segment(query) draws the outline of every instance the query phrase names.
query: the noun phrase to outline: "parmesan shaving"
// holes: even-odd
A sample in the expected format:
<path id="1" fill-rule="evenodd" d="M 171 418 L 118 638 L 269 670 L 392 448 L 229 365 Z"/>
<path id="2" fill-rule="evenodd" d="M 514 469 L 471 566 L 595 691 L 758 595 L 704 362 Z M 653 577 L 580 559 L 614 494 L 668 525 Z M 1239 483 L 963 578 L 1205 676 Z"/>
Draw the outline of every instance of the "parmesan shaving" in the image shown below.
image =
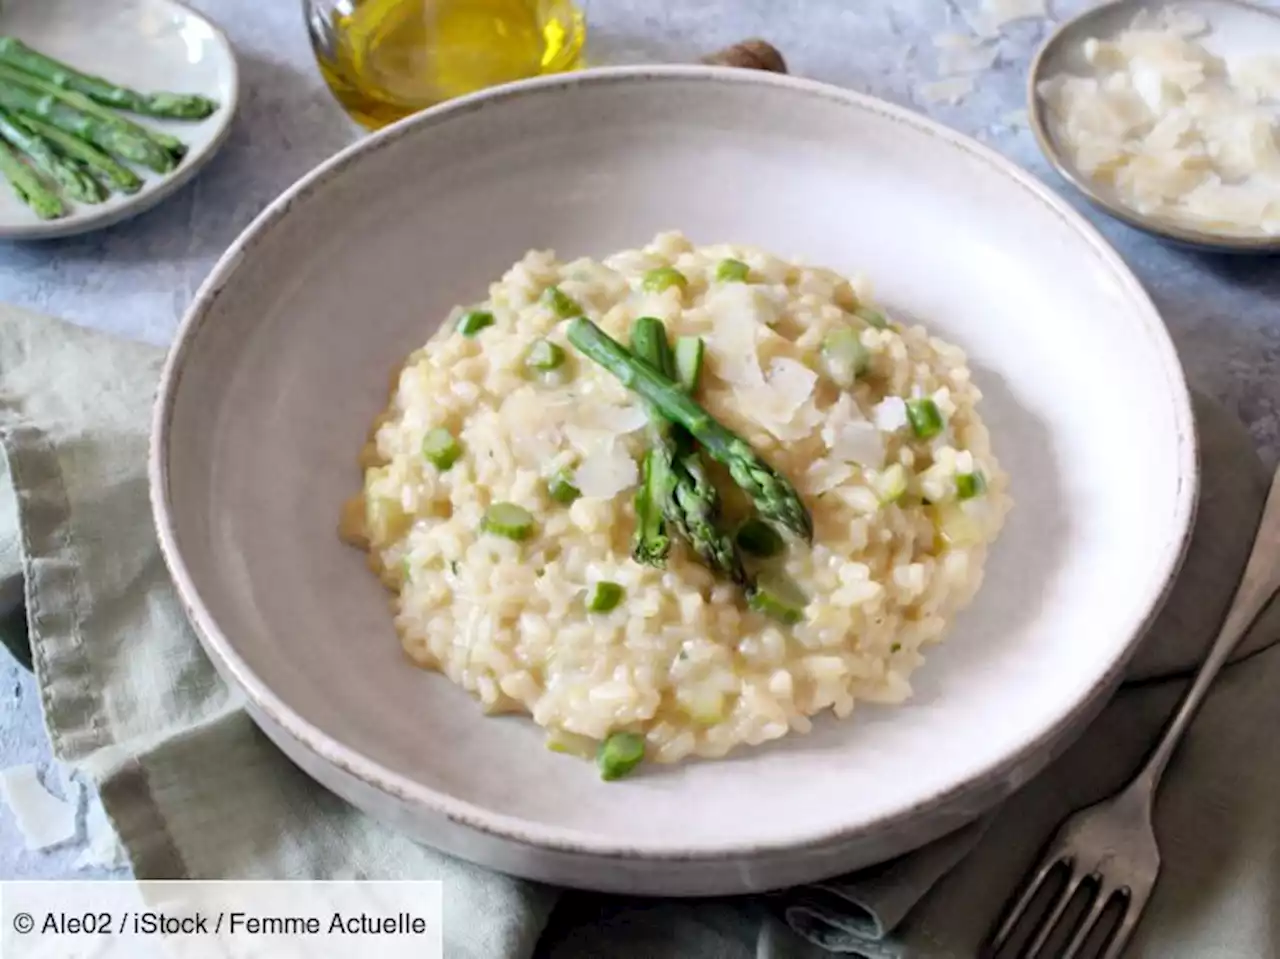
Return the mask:
<path id="1" fill-rule="evenodd" d="M 0 792 L 10 809 L 27 848 L 34 851 L 57 846 L 74 838 L 76 833 L 76 806 L 53 795 L 40 783 L 35 766 L 21 765 L 0 772 Z"/>
<path id="2" fill-rule="evenodd" d="M 1087 39 L 1081 51 L 1093 74 L 1087 76 L 1059 75 L 1042 82 L 1038 90 L 1065 155 L 1079 172 L 1112 191 L 1119 202 L 1142 214 L 1223 235 L 1280 235 L 1280 139 L 1280 57 L 1255 57 L 1227 65 L 1198 41 L 1210 28 L 1201 16 L 1174 8 L 1143 14 L 1115 37 Z"/>
<path id="3" fill-rule="evenodd" d="M 901 429 L 907 425 L 908 421 L 905 402 L 901 397 L 889 396 L 872 409 L 872 418 L 877 428 L 882 431 L 891 433 Z"/>
<path id="4" fill-rule="evenodd" d="M 865 421 L 844 423 L 838 429 L 828 425 L 823 432 L 823 438 L 834 457 L 840 461 L 877 469 L 884 465 L 885 447 L 882 435 L 874 424 Z"/>
<path id="5" fill-rule="evenodd" d="M 938 70 L 941 75 L 948 76 L 981 72 L 991 68 L 997 60 L 999 51 L 994 44 L 986 45 L 980 44 L 965 36 L 957 34 L 943 34 L 934 38 L 934 44 L 938 51 L 939 61 Z"/>
<path id="6" fill-rule="evenodd" d="M 809 401 L 817 381 L 817 374 L 796 360 L 780 356 L 771 362 L 768 374 L 761 385 L 736 390 L 738 401 L 751 418 L 780 439 L 795 439 L 810 433 L 815 415 L 820 416 Z"/>
<path id="7" fill-rule="evenodd" d="M 638 467 L 628 451 L 618 442 L 599 444 L 584 457 L 574 474 L 574 484 L 584 496 L 589 498 L 608 499 L 636 485 L 639 478 Z"/>
<path id="8" fill-rule="evenodd" d="M 1025 19 L 1044 19 L 1047 15 L 1045 0 L 983 0 L 981 11 L 987 22 L 998 28 L 1009 23 Z"/>
<path id="9" fill-rule="evenodd" d="M 960 76 L 921 85 L 917 89 L 918 95 L 927 103 L 935 104 L 940 103 L 955 105 L 959 103 L 975 89 L 975 82 L 973 76 Z"/>
<path id="10" fill-rule="evenodd" d="M 980 9 L 974 12 L 962 11 L 962 16 L 976 35 L 984 39 L 995 39 L 1001 36 L 1006 25 L 1017 21 L 1029 19 L 1042 19 L 1048 16 L 1045 0 L 983 0 Z"/>

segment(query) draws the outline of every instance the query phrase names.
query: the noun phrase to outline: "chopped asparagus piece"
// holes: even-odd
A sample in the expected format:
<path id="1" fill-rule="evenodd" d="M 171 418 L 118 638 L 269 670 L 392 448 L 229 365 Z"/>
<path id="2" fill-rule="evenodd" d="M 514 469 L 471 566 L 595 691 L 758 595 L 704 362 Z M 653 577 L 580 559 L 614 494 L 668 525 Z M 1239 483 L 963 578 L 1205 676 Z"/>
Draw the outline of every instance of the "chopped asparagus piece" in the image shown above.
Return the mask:
<path id="1" fill-rule="evenodd" d="M 563 364 L 566 354 L 562 347 L 548 340 L 540 339 L 533 344 L 526 358 L 526 365 L 539 372 L 548 372 L 556 369 Z"/>
<path id="2" fill-rule="evenodd" d="M 602 781 L 611 781 L 619 779 L 629 774 L 643 761 L 645 753 L 645 740 L 635 733 L 619 732 L 610 734 L 601 744 L 597 753 L 597 763 Z"/>
<path id="3" fill-rule="evenodd" d="M 463 336 L 473 337 L 483 330 L 495 323 L 495 318 L 491 312 L 480 310 L 472 310 L 463 314 L 457 323 L 457 329 Z"/>
<path id="4" fill-rule="evenodd" d="M 565 505 L 571 504 L 581 496 L 581 491 L 572 483 L 572 474 L 568 471 L 561 471 L 548 480 L 547 486 L 548 494 L 555 502 Z"/>
<path id="5" fill-rule="evenodd" d="M 955 480 L 958 499 L 965 500 L 973 498 L 983 494 L 987 487 L 985 476 L 980 472 L 976 471 L 957 475 Z"/>
<path id="6" fill-rule="evenodd" d="M 647 363 L 639 362 L 624 348 L 587 319 L 577 318 L 569 322 L 568 338 L 575 347 L 616 376 L 624 385 L 641 396 L 668 419 L 684 427 L 709 455 L 727 468 L 734 481 L 753 502 L 762 516 L 777 523 L 808 542 L 812 539 L 812 519 L 795 489 L 785 478 L 761 459 L 747 442 L 714 419 L 705 409 Z"/>
<path id="7" fill-rule="evenodd" d="M 558 316 L 563 319 L 567 319 L 584 314 L 579 304 L 556 286 L 552 286 L 545 291 L 544 296 L 547 302 Z"/>
<path id="8" fill-rule="evenodd" d="M 927 397 L 906 400 L 906 406 L 907 418 L 916 437 L 923 439 L 930 439 L 942 432 L 945 424 L 942 416 L 934 400 Z"/>
<path id="9" fill-rule="evenodd" d="M 687 279 L 681 272 L 672 267 L 661 267 L 646 272 L 642 279 L 642 288 L 648 292 L 662 292 L 674 286 L 678 287 L 682 290 L 687 287 Z"/>
<path id="10" fill-rule="evenodd" d="M 463 451 L 461 446 L 449 430 L 442 427 L 437 427 L 430 430 L 425 434 L 422 445 L 422 451 L 425 458 L 441 471 L 447 471 L 461 456 Z"/>
<path id="11" fill-rule="evenodd" d="M 620 603 L 624 596 L 624 589 L 620 584 L 609 581 L 598 581 L 593 584 L 588 593 L 585 605 L 590 612 L 604 613 L 615 609 Z"/>
<path id="12" fill-rule="evenodd" d="M 828 334 L 822 345 L 822 358 L 823 366 L 827 374 L 836 385 L 844 389 L 853 388 L 858 377 L 866 373 L 870 366 L 871 354 L 862 343 L 858 332 L 852 328 L 842 327 Z"/>
<path id="13" fill-rule="evenodd" d="M 698 336 L 682 336 L 677 339 L 674 353 L 676 381 L 682 390 L 691 394 L 696 392 L 702 370 L 705 348 L 704 341 Z"/>
<path id="14" fill-rule="evenodd" d="M 760 577 L 748 598 L 748 605 L 755 610 L 788 625 L 793 625 L 803 621 L 804 609 L 808 601 L 790 579 L 780 574 L 774 574 Z"/>
<path id="15" fill-rule="evenodd" d="M 759 519 L 753 517 L 741 524 L 736 535 L 737 543 L 743 551 L 761 558 L 768 558 L 780 554 L 785 548 L 785 541 L 770 525 Z"/>
<path id="16" fill-rule="evenodd" d="M 511 540 L 520 541 L 528 539 L 534 528 L 534 521 L 531 513 L 518 505 L 507 502 L 500 502 L 491 505 L 486 511 L 481 525 L 482 531 L 501 536 Z"/>
<path id="17" fill-rule="evenodd" d="M 729 258 L 723 260 L 718 264 L 715 277 L 718 282 L 745 282 L 749 275 L 749 268 L 747 264 L 737 259 Z"/>

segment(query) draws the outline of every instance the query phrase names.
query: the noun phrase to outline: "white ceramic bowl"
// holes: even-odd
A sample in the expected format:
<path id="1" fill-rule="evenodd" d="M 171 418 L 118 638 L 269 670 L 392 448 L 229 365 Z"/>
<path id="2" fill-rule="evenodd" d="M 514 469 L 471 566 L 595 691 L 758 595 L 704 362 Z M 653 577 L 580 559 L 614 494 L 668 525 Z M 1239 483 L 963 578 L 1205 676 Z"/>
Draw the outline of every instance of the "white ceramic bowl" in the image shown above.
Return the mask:
<path id="1" fill-rule="evenodd" d="M 320 782 L 412 836 L 490 867 L 558 883 L 639 893 L 712 894 L 782 887 L 889 858 L 970 820 L 1032 775 L 1101 707 L 1179 563 L 1196 499 L 1195 443 L 1187 390 L 1167 333 L 1140 285 L 1099 236 L 1039 183 L 981 146 L 900 108 L 812 82 L 743 71 L 674 67 L 611 69 L 521 83 L 437 108 L 359 143 L 309 175 L 269 208 L 221 260 L 185 321 L 164 373 L 154 424 L 152 495 L 163 552 L 211 658 L 247 695 L 254 717 L 285 752 Z M 552 247 L 567 257 L 633 247 L 674 226 L 699 242 L 744 241 L 874 277 L 885 302 L 967 348 L 985 394 L 985 416 L 1017 502 L 978 600 L 918 674 L 916 698 L 902 708 L 860 708 L 851 719 L 720 761 L 651 768 L 624 783 L 602 784 L 590 764 L 543 750 L 540 731 L 524 718 L 486 718 L 462 691 L 402 657 L 383 590 L 334 532 L 340 502 L 359 487 L 355 455 L 385 396 L 388 373 L 429 336 L 451 305 L 481 298 L 488 282 L 530 247 Z"/>
<path id="2" fill-rule="evenodd" d="M 202 94 L 217 100 L 220 107 L 209 117 L 199 123 L 130 117 L 145 126 L 174 135 L 187 144 L 188 152 L 175 171 L 163 175 L 135 168 L 145 183 L 134 195 L 115 192 L 101 204 L 69 203 L 70 212 L 62 218 L 42 222 L 4 183 L 0 183 L 0 239 L 33 240 L 72 236 L 113 225 L 152 208 L 186 184 L 212 158 L 228 136 L 238 101 L 238 70 L 232 48 L 222 31 L 201 15 L 173 0 L 116 0 L 105 4 L 97 0 L 4 0 L 0 5 L 0 33 L 13 35 L 34 48 L 82 70 L 145 91 L 169 91 Z"/>

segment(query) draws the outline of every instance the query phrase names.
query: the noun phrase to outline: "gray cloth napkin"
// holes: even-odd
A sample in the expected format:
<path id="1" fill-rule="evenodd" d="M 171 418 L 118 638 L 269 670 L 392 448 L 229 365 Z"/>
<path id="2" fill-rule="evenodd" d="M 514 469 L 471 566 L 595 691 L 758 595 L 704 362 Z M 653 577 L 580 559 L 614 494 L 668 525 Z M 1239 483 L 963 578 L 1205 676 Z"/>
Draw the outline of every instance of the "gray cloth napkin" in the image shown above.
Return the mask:
<path id="1" fill-rule="evenodd" d="M 639 900 L 562 891 L 493 874 L 406 841 L 310 782 L 260 735 L 199 650 L 168 582 L 151 530 L 145 472 L 149 404 L 160 359 L 159 351 L 0 307 L 0 620 L 25 595 L 27 628 L 53 750 L 93 779 L 139 878 L 388 878 L 445 880 L 447 956 L 468 959 L 676 959 L 808 959 L 825 954 L 930 959 L 973 956 L 978 938 L 1058 817 L 1120 784 L 1152 740 L 1178 693 L 1180 681 L 1142 684 L 1123 693 L 1070 752 L 993 816 L 898 861 L 853 876 L 771 896 L 695 901 Z M 1274 798 L 1279 787 L 1280 649 L 1270 649 L 1228 669 L 1172 769 L 1158 816 L 1168 865 L 1133 953 L 1172 959 L 1277 954 L 1280 833 Z M 1235 585 L 1265 493 L 1266 475 L 1240 425 L 1214 403 L 1197 402 L 1204 448 L 1204 495 L 1191 554 L 1181 582 L 1133 669 L 1140 678 L 1175 673 L 1198 660 Z M 1242 654 L 1258 650 L 1280 634 L 1275 613 L 1251 635 Z"/>

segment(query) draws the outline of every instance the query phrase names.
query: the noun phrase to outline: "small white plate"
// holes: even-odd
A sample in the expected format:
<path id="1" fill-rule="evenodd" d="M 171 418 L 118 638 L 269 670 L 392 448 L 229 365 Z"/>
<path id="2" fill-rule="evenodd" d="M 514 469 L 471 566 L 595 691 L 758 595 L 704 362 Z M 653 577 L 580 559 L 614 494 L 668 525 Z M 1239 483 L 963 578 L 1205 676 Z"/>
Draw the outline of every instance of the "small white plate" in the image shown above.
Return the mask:
<path id="1" fill-rule="evenodd" d="M 238 98 L 238 71 L 231 46 L 219 27 L 173 0 L 120 0 L 106 5 L 95 0 L 5 0 L 0 8 L 0 34 L 12 35 L 32 47 L 81 70 L 141 90 L 186 92 L 210 96 L 220 104 L 216 113 L 201 122 L 166 121 L 136 116 L 139 123 L 174 135 L 188 144 L 189 151 L 175 171 L 162 175 L 138 169 L 145 182 L 141 190 L 131 196 L 114 192 L 104 203 L 93 205 L 74 203 L 67 217 L 43 222 L 13 194 L 7 183 L 0 182 L 0 239 L 40 239 L 71 236 L 112 225 L 153 207 L 189 181 L 226 140 Z"/>

